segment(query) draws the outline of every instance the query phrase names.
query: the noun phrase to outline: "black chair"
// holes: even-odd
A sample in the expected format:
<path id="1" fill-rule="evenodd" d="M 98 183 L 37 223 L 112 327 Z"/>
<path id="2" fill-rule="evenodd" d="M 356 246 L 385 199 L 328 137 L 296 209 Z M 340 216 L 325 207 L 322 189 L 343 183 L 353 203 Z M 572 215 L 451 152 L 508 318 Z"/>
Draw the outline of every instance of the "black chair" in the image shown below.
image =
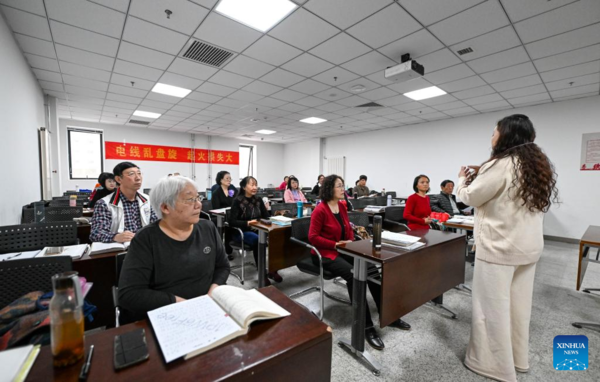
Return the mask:
<path id="1" fill-rule="evenodd" d="M 284 192 L 282 191 L 272 191 L 273 198 L 283 198 L 283 196 Z"/>
<path id="2" fill-rule="evenodd" d="M 118 291 L 119 293 L 118 285 L 122 268 L 127 252 L 123 252 L 116 255 L 116 285 L 112 287 L 112 291 L 113 303 L 115 311 L 115 327 L 120 327 L 120 307 L 118 297 Z"/>
<path id="3" fill-rule="evenodd" d="M 46 207 L 44 215 L 45 215 L 45 219 L 44 223 L 60 222 L 64 222 L 71 221 L 75 218 L 82 217 L 83 215 L 83 208 L 79 206 L 80 207 Z M 24 206 L 22 210 L 22 215 L 21 224 L 27 224 L 34 223 L 35 221 L 34 209 L 27 206 Z"/>
<path id="4" fill-rule="evenodd" d="M 234 227 L 229 224 L 231 217 L 231 210 L 226 210 L 225 224 L 229 226 L 231 230 L 239 233 L 241 241 L 237 242 L 232 239 L 229 244 L 233 249 L 237 250 L 241 253 L 242 257 L 241 261 L 241 265 L 235 266 L 230 267 L 230 274 L 238 279 L 242 285 L 244 285 L 245 279 L 245 265 L 249 265 L 253 263 L 245 261 L 246 257 L 248 251 L 252 251 L 253 249 L 250 245 L 246 244 L 243 239 L 243 232 L 240 228 Z M 233 272 L 233 270 L 241 268 L 241 276 Z M 232 237 L 236 236 L 232 231 L 232 233 Z"/>
<path id="5" fill-rule="evenodd" d="M 71 222 L 30 224 L 6 226 L 0 227 L 0 253 L 6 253 L 39 250 L 51 246 L 62 246 L 78 244 L 77 233 L 77 222 L 69 221 Z"/>
<path id="6" fill-rule="evenodd" d="M 263 192 L 259 192 L 255 195 L 261 199 L 264 199 L 262 198 L 266 197 L 268 198 L 268 194 Z"/>
<path id="7" fill-rule="evenodd" d="M 302 187 L 301 190 L 304 193 L 310 193 L 312 191 L 312 187 Z"/>
<path id="8" fill-rule="evenodd" d="M 394 232 L 402 232 L 410 230 L 408 226 L 406 225 L 406 221 L 403 216 L 404 211 L 405 207 L 395 206 L 390 206 L 385 209 L 385 218 L 383 222 L 383 229 Z"/>
<path id="9" fill-rule="evenodd" d="M 361 226 L 366 228 L 370 226 L 368 213 L 362 212 L 352 211 L 354 212 L 348 212 L 348 216 L 350 223 L 354 224 L 356 226 Z"/>
<path id="10" fill-rule="evenodd" d="M 87 192 L 71 191 L 67 191 L 63 193 L 63 197 L 64 196 L 70 197 L 71 195 L 75 195 L 79 198 L 85 198 L 89 199 L 91 192 Z"/>
<path id="11" fill-rule="evenodd" d="M 210 215 L 209 211 L 213 209 L 212 206 L 212 202 L 209 200 L 205 199 L 200 203 L 202 204 L 201 217 L 211 221 L 216 224 L 216 218 Z"/>
<path id="12" fill-rule="evenodd" d="M 396 198 L 397 193 L 394 191 L 389 191 L 387 192 L 386 193 L 386 198 L 389 195 L 391 195 L 392 198 Z"/>
<path id="13" fill-rule="evenodd" d="M 143 191 L 144 194 L 149 195 L 151 191 L 151 188 L 144 188 Z"/>
<path id="14" fill-rule="evenodd" d="M 375 201 L 374 205 L 379 206 L 386 206 L 387 204 L 387 196 L 378 196 L 374 198 L 375 200 Z"/>
<path id="15" fill-rule="evenodd" d="M 25 294 L 35 291 L 41 291 L 48 292 L 53 290 L 51 277 L 56 274 L 72 270 L 72 258 L 69 256 L 51 256 L 53 257 L 32 258 L 28 259 L 4 261 L 0 262 L 0 303 L 0 309 L 6 306 Z"/>
<path id="16" fill-rule="evenodd" d="M 361 209 L 366 207 L 369 205 L 375 205 L 376 199 L 374 198 L 358 198 L 360 199 L 355 199 L 351 200 L 351 204 L 352 203 L 354 208 L 357 209 Z"/>
<path id="17" fill-rule="evenodd" d="M 297 204 L 295 203 L 277 203 L 271 205 L 271 214 L 272 216 L 276 216 L 276 211 L 289 211 L 289 216 L 287 217 L 296 217 L 297 215 Z"/>
<path id="18" fill-rule="evenodd" d="M 322 257 L 318 249 L 308 243 L 308 234 L 310 226 L 310 217 L 304 217 L 293 220 L 291 224 L 292 233 L 291 236 L 291 241 L 306 248 L 314 250 L 319 260 L 319 265 L 315 265 L 312 260 L 312 253 L 301 259 L 297 264 L 298 269 L 304 273 L 319 277 L 319 286 L 314 286 L 295 293 L 289 296 L 292 299 L 309 293 L 316 292 L 320 292 L 320 311 L 318 315 L 319 320 L 323 320 L 324 312 L 324 297 L 346 304 L 351 305 L 350 301 L 331 295 L 324 291 L 324 280 L 330 280 L 336 277 L 328 271 L 324 270 L 322 264 Z"/>
<path id="19" fill-rule="evenodd" d="M 70 207 L 70 203 L 71 203 L 70 199 L 56 199 L 49 202 L 49 207 Z M 77 199 L 76 202 L 76 207 L 83 207 L 84 203 L 85 201 L 85 203 L 89 202 L 89 200 Z"/>

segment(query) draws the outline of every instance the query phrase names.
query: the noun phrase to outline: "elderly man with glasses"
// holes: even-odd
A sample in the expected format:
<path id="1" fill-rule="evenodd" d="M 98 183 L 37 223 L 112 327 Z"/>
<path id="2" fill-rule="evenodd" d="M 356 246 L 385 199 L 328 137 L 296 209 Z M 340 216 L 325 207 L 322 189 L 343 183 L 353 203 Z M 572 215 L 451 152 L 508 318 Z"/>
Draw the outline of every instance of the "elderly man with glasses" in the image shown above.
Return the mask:
<path id="1" fill-rule="evenodd" d="M 97 201 L 94 207 L 94 214 L 91 220 L 90 241 L 95 242 L 130 242 L 138 230 L 158 219 L 150 204 L 148 196 L 138 191 L 142 186 L 142 173 L 138 166 L 130 162 L 123 162 L 116 165 L 113 171 L 115 179 L 119 186 L 113 193 Z"/>
<path id="2" fill-rule="evenodd" d="M 148 311 L 167 305 L 211 293 L 217 286 L 226 284 L 230 268 L 218 231 L 212 222 L 200 219 L 202 197 L 198 195 L 198 188 L 192 180 L 184 176 L 163 178 L 151 191 L 152 206 L 162 218 L 145 227 L 136 234 L 130 246 L 124 262 L 119 281 L 119 300 L 123 322 L 130 322 L 145 318 Z"/>

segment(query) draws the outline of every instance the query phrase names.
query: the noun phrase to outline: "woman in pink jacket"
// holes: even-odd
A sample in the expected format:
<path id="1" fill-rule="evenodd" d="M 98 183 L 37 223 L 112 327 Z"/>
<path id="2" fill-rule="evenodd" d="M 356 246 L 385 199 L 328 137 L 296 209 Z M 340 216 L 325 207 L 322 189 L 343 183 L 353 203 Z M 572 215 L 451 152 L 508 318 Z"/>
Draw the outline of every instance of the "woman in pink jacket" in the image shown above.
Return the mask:
<path id="1" fill-rule="evenodd" d="M 307 202 L 306 198 L 302 192 L 299 187 L 299 182 L 297 178 L 291 176 L 288 181 L 287 189 L 284 194 L 284 203 L 295 203 L 299 201 L 303 202 Z"/>

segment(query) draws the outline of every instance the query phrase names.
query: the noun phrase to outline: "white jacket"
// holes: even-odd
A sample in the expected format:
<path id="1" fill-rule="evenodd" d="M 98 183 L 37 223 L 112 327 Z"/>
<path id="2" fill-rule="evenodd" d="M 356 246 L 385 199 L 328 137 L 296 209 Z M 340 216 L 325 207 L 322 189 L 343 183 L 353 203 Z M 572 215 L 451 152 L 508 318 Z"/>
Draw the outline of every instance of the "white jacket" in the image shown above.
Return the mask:
<path id="1" fill-rule="evenodd" d="M 120 198 L 120 187 L 115 192 L 103 198 L 104 201 L 110 210 L 112 219 L 110 231 L 114 233 L 120 233 L 124 232 L 124 211 L 121 199 Z M 140 219 L 143 227 L 147 225 L 151 222 L 151 208 L 148 195 L 138 192 L 136 194 L 136 201 L 138 202 L 140 213 Z"/>
<path id="2" fill-rule="evenodd" d="M 493 160 L 481 167 L 476 178 L 469 186 L 465 185 L 466 177 L 459 178 L 457 193 L 462 202 L 475 208 L 475 222 L 474 231 L 476 247 L 476 258 L 491 263 L 503 265 L 522 265 L 534 263 L 538 261 L 544 247 L 543 232 L 543 213 L 536 210 L 532 213 L 523 204 L 523 200 L 516 193 L 519 186 L 518 181 L 515 188 L 511 186 L 515 175 L 515 167 L 510 156 L 497 160 Z"/>

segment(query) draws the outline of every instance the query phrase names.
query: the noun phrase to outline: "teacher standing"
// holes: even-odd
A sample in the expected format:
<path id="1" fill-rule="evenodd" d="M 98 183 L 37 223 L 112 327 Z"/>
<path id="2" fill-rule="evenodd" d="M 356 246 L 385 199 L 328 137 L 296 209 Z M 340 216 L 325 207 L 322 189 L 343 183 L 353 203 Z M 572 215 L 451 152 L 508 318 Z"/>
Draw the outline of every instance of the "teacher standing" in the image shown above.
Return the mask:
<path id="1" fill-rule="evenodd" d="M 553 165 L 545 154 L 534 142 L 536 135 L 533 125 L 527 116 L 516 114 L 504 118 L 498 122 L 492 137 L 492 155 L 479 169 L 476 178 L 468 185 L 466 167 L 460 169 L 457 194 L 463 202 L 475 208 L 475 240 L 477 248 L 473 281 L 473 302 L 471 335 L 464 365 L 478 374 L 501 381 L 516 381 L 516 372 L 528 372 L 529 330 L 535 269 L 543 249 L 543 215 L 557 199 L 556 176 Z"/>

